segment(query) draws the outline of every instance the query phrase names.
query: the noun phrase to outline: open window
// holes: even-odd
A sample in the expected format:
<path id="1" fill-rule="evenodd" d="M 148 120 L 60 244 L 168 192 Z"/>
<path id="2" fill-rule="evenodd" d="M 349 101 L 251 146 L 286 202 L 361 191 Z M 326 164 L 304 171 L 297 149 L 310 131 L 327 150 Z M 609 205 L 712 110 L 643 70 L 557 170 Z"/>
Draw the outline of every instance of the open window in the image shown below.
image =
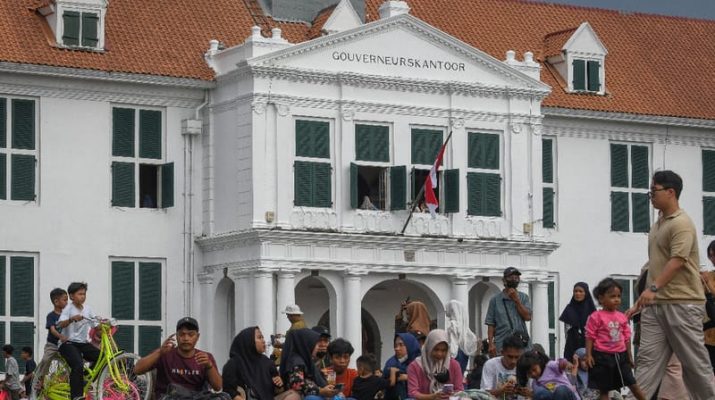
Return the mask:
<path id="1" fill-rule="evenodd" d="M 436 211 L 438 213 L 452 213 L 459 212 L 459 169 L 440 170 L 437 174 L 438 183 L 437 188 L 433 189 L 436 198 L 438 199 L 439 205 Z M 414 203 L 425 182 L 431 170 L 413 168 L 411 174 L 411 201 Z M 424 193 L 419 199 L 419 203 L 415 209 L 416 212 L 427 212 L 429 211 L 426 205 Z"/>
<path id="2" fill-rule="evenodd" d="M 405 196 L 406 192 L 405 188 L 406 184 L 406 168 L 403 166 L 385 167 L 362 165 L 351 163 L 350 169 L 351 187 L 351 206 L 353 209 L 372 210 L 402 210 L 406 208 Z"/>

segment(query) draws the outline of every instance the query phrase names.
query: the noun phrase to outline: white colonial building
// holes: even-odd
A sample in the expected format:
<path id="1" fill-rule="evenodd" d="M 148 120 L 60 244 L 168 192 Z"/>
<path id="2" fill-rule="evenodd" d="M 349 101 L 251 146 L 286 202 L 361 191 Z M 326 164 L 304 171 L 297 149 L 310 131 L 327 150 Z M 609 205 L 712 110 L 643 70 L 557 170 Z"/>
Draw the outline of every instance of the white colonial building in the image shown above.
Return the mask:
<path id="1" fill-rule="evenodd" d="M 0 248 L 0 338 L 15 345 L 43 346 L 50 290 L 79 280 L 89 282 L 88 303 L 100 314 L 115 317 L 123 325 L 117 338 L 124 348 L 144 354 L 158 345 L 180 316 L 194 315 L 201 323 L 201 345 L 223 362 L 233 335 L 245 327 L 258 324 L 265 334 L 285 331 L 290 324 L 280 311 L 290 304 L 300 304 L 309 325 L 324 324 L 362 351 L 375 353 L 384 361 L 393 352 L 394 316 L 405 297 L 424 301 L 439 326 L 444 326 L 444 305 L 453 298 L 468 304 L 473 330 L 485 338 L 484 316 L 488 300 L 501 289 L 502 270 L 516 266 L 533 304 L 532 337 L 557 355 L 562 347 L 558 313 L 569 300 L 573 283 L 615 276 L 626 284 L 625 303 L 632 301 L 632 282 L 646 258 L 646 233 L 655 216 L 648 201 L 649 176 L 657 169 L 674 169 L 686 180 L 681 203 L 704 234 L 715 234 L 715 107 L 711 91 L 691 92 L 691 87 L 714 85 L 690 66 L 677 64 L 683 77 L 632 52 L 643 36 L 623 37 L 619 20 L 645 24 L 657 20 L 665 26 L 649 35 L 665 40 L 689 32 L 681 23 L 714 32 L 715 23 L 502 0 L 452 2 L 463 6 L 436 5 L 428 1 L 318 1 L 292 9 L 289 2 L 162 2 L 141 8 L 132 1 L 39 1 L 11 0 L 0 4 L 0 15 L 15 24 L 3 28 L 11 38 L 0 45 Z M 435 218 L 417 208 L 402 234 L 412 204 L 442 144 L 450 136 L 436 193 L 441 205 Z M 544 19 L 527 25 L 507 16 L 530 14 Z M 660 75 L 659 85 L 643 85 L 643 75 Z M 491 11 L 500 16 L 486 32 Z M 703 235 L 701 254 L 712 237 Z M 677 82 L 672 94 L 662 88 Z"/>

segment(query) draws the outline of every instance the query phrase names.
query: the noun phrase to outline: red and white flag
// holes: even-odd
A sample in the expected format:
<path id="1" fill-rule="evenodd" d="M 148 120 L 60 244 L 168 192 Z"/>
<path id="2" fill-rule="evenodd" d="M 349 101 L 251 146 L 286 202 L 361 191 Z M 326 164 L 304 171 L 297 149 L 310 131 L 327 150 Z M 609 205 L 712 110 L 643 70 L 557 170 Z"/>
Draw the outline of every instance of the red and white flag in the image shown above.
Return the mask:
<path id="1" fill-rule="evenodd" d="M 424 194 L 425 192 L 425 202 L 431 214 L 432 218 L 436 218 L 436 210 L 439 206 L 439 202 L 434 192 L 437 187 L 438 180 L 437 176 L 437 172 L 442 162 L 444 153 L 448 140 L 447 140 L 441 147 L 431 170 L 425 181 Z"/>

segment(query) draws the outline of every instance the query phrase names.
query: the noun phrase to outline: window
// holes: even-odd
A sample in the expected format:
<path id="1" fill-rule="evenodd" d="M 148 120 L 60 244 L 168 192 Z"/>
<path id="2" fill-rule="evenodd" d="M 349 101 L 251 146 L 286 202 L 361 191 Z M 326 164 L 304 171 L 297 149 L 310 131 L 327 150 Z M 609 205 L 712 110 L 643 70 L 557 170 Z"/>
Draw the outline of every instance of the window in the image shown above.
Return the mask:
<path id="1" fill-rule="evenodd" d="M 37 142 L 35 100 L 15 98 L 6 98 L 0 97 L 0 200 L 31 201 L 36 201 Z"/>
<path id="2" fill-rule="evenodd" d="M 18 253 L 0 253 L 0 343 L 11 343 L 15 349 L 14 356 L 17 360 L 21 371 L 24 371 L 24 362 L 20 356 L 21 347 L 29 346 L 34 348 L 35 328 L 34 300 L 36 296 L 35 272 L 36 256 Z M 0 370 L 4 372 L 4 363 L 0 363 Z"/>
<path id="3" fill-rule="evenodd" d="M 549 349 L 549 356 L 552 360 L 556 358 L 557 350 L 556 346 L 557 344 L 556 339 L 557 335 L 556 312 L 556 305 L 555 282 L 551 281 L 548 284 L 548 315 Z"/>
<path id="4" fill-rule="evenodd" d="M 112 317 L 118 320 L 118 330 L 114 337 L 119 347 L 127 352 L 136 352 L 143 357 L 161 345 L 163 318 L 162 296 L 163 290 L 163 263 L 155 260 L 128 260 L 111 260 L 111 309 Z"/>
<path id="5" fill-rule="evenodd" d="M 703 184 L 703 219 L 704 234 L 709 235 L 715 235 L 715 150 L 702 150 L 702 168 Z"/>
<path id="6" fill-rule="evenodd" d="M 422 189 L 444 141 L 444 131 L 440 129 L 412 128 L 411 133 L 411 161 L 413 165 L 411 176 L 411 199 L 413 203 Z M 439 202 L 436 212 L 454 213 L 459 211 L 459 169 L 446 170 L 442 168 L 437 174 L 437 188 L 433 191 Z M 427 211 L 423 195 L 419 202 L 420 210 Z"/>
<path id="7" fill-rule="evenodd" d="M 405 188 L 406 182 L 405 167 L 390 167 L 390 130 L 388 125 L 355 124 L 355 163 L 351 163 L 350 169 L 351 207 L 355 209 L 376 210 L 405 209 Z"/>
<path id="8" fill-rule="evenodd" d="M 648 232 L 650 228 L 650 216 L 649 199 L 647 194 L 650 180 L 650 171 L 649 148 L 643 145 L 610 143 L 611 169 L 611 230 L 623 232 Z"/>
<path id="9" fill-rule="evenodd" d="M 500 134 L 468 132 L 468 171 L 467 175 L 468 195 L 468 215 L 483 216 L 501 216 L 501 189 Z"/>
<path id="10" fill-rule="evenodd" d="M 63 25 L 62 44 L 69 47 L 74 47 L 97 48 L 99 43 L 99 14 L 91 12 L 65 11 L 63 14 Z"/>
<path id="11" fill-rule="evenodd" d="M 174 206 L 174 163 L 164 163 L 163 146 L 162 112 L 157 110 L 114 107 L 112 111 L 113 126 L 112 131 L 112 205 L 119 207 L 166 208 Z"/>
<path id="12" fill-rule="evenodd" d="M 601 90 L 600 77 L 600 63 L 597 61 L 589 61 L 581 59 L 573 59 L 573 77 L 572 86 L 574 91 L 581 91 L 598 92 Z"/>
<path id="13" fill-rule="evenodd" d="M 555 161 L 555 139 L 551 138 L 542 138 L 542 192 L 543 196 L 542 211 L 542 224 L 544 228 L 549 229 L 555 228 L 555 175 L 554 171 Z"/>
<path id="14" fill-rule="evenodd" d="M 328 208 L 332 208 L 332 171 L 330 145 L 330 125 L 328 121 L 308 120 L 295 120 L 296 160 L 294 164 L 294 205 L 299 206 Z"/>
<path id="15" fill-rule="evenodd" d="M 622 286 L 621 303 L 619 307 L 619 311 L 624 312 L 630 308 L 634 304 L 638 296 L 636 288 L 636 282 L 639 277 L 633 276 L 613 276 L 612 278 L 618 282 Z M 597 302 L 597 299 L 594 299 L 594 302 Z"/>

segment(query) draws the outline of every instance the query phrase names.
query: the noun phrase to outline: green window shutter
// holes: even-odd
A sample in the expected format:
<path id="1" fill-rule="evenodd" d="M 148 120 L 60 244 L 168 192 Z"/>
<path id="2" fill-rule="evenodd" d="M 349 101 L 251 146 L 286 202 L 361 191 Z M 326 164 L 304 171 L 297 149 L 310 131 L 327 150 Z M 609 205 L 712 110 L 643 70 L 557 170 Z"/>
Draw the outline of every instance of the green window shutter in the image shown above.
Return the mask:
<path id="1" fill-rule="evenodd" d="M 365 125 L 355 125 L 355 137 L 356 159 L 366 161 L 389 162 L 389 129 L 387 126 Z"/>
<path id="2" fill-rule="evenodd" d="M 168 163 L 161 166 L 161 184 L 162 208 L 174 207 L 174 162 Z"/>
<path id="3" fill-rule="evenodd" d="M 4 98 L 0 98 L 0 148 L 6 148 L 7 144 L 7 100 Z"/>
<path id="4" fill-rule="evenodd" d="M 135 283 L 134 262 L 115 261 L 111 263 L 112 270 L 111 275 L 112 317 L 121 320 L 131 320 L 135 318 Z"/>
<path id="5" fill-rule="evenodd" d="M 611 187 L 629 187 L 628 178 L 628 149 L 627 145 L 617 144 L 610 144 L 611 168 Z"/>
<path id="6" fill-rule="evenodd" d="M 0 256 L 0 315 L 4 316 L 6 314 L 5 310 L 6 306 L 6 262 L 7 258 L 4 256 Z M 0 342 L 4 343 L 4 341 L 0 341 Z"/>
<path id="7" fill-rule="evenodd" d="M 82 13 L 82 46 L 89 47 L 96 47 L 98 43 L 98 25 L 99 19 L 97 14 L 91 13 Z"/>
<path id="8" fill-rule="evenodd" d="M 33 322 L 16 322 L 12 321 L 10 324 L 10 343 L 12 343 L 14 350 L 13 354 L 17 361 L 21 373 L 24 373 L 25 369 L 25 362 L 21 356 L 21 351 L 23 347 L 29 347 L 34 348 L 35 327 Z"/>
<path id="9" fill-rule="evenodd" d="M 295 128 L 296 130 L 296 156 L 319 158 L 330 158 L 330 145 L 329 128 L 330 126 L 328 122 L 320 121 L 296 120 Z"/>
<path id="10" fill-rule="evenodd" d="M 0 342 L 5 343 L 7 343 L 5 339 L 6 339 L 6 333 L 5 335 L 6 329 L 6 324 L 3 320 L 1 323 L 0 321 Z M 1 361 L 0 366 L 0 372 L 5 372 L 5 363 Z"/>
<path id="11" fill-rule="evenodd" d="M 553 333 L 549 333 L 549 357 L 552 359 L 556 359 L 556 335 Z"/>
<path id="12" fill-rule="evenodd" d="M 586 90 L 586 71 L 585 60 L 573 60 L 573 90 Z"/>
<path id="13" fill-rule="evenodd" d="M 294 165 L 294 206 L 312 206 L 313 190 L 313 165 L 314 163 L 302 161 L 296 161 Z"/>
<path id="14" fill-rule="evenodd" d="M 501 179 L 500 175 L 494 174 L 485 174 L 486 176 L 485 182 L 486 188 L 486 216 L 501 216 Z"/>
<path id="15" fill-rule="evenodd" d="M 12 148 L 18 149 L 35 150 L 35 100 L 12 99 Z"/>
<path id="16" fill-rule="evenodd" d="M 636 188 L 648 188 L 650 182 L 648 146 L 643 146 L 631 145 L 631 170 L 632 172 L 631 187 Z"/>
<path id="17" fill-rule="evenodd" d="M 468 215 L 481 215 L 482 212 L 480 208 L 483 202 L 483 188 L 480 182 L 480 178 L 479 174 L 475 173 L 467 173 L 467 182 L 468 198 L 467 211 Z"/>
<path id="18" fill-rule="evenodd" d="M 139 326 L 138 330 L 139 334 L 138 353 L 142 358 L 161 346 L 162 331 L 161 327 L 155 326 Z"/>
<path id="19" fill-rule="evenodd" d="M 7 157 L 5 153 L 0 153 L 0 199 L 3 200 L 7 199 Z"/>
<path id="20" fill-rule="evenodd" d="M 446 213 L 455 213 L 459 212 L 459 184 L 460 182 L 459 169 L 452 169 L 448 170 L 445 170 L 443 174 L 444 184 L 444 193 L 445 197 L 444 202 L 444 209 Z"/>
<path id="21" fill-rule="evenodd" d="M 704 230 L 703 234 L 710 235 L 715 235 L 715 197 L 703 197 Z"/>
<path id="22" fill-rule="evenodd" d="M 619 311 L 624 312 L 630 308 L 632 303 L 631 298 L 631 292 L 630 281 L 625 279 L 615 279 L 615 281 L 621 285 L 622 289 L 621 299 L 621 303 L 619 307 Z"/>
<path id="23" fill-rule="evenodd" d="M 31 257 L 24 257 L 19 256 L 15 257 L 10 257 L 10 307 L 11 316 L 23 316 L 30 317 L 34 316 L 34 259 Z"/>
<path id="24" fill-rule="evenodd" d="M 715 150 L 702 150 L 702 159 L 703 191 L 708 192 L 715 192 Z"/>
<path id="25" fill-rule="evenodd" d="M 14 200 L 31 201 L 35 200 L 35 179 L 36 161 L 34 155 L 25 155 L 13 154 L 11 157 L 11 199 Z"/>
<path id="26" fill-rule="evenodd" d="M 352 209 L 357 209 L 359 205 L 359 200 L 358 195 L 359 197 L 358 184 L 358 165 L 351 163 L 350 166 L 350 205 Z"/>
<path id="27" fill-rule="evenodd" d="M 119 207 L 135 207 L 135 163 L 112 162 L 112 205 Z"/>
<path id="28" fill-rule="evenodd" d="M 468 140 L 468 166 L 471 168 L 494 169 L 499 169 L 499 135 L 493 134 L 473 133 L 469 133 Z"/>
<path id="29" fill-rule="evenodd" d="M 160 263 L 139 263 L 139 319 L 143 320 L 160 321 L 162 316 L 162 275 Z"/>
<path id="30" fill-rule="evenodd" d="M 547 287 L 548 305 L 548 313 L 549 329 L 555 329 L 555 286 L 554 282 L 549 282 Z"/>
<path id="31" fill-rule="evenodd" d="M 69 11 L 65 11 L 63 15 L 63 19 L 64 29 L 62 39 L 64 45 L 69 46 L 79 46 L 80 24 L 80 14 L 77 12 Z"/>
<path id="32" fill-rule="evenodd" d="M 395 166 L 390 168 L 390 210 L 406 210 L 406 166 Z"/>
<path id="33" fill-rule="evenodd" d="M 126 108 L 113 108 L 112 112 L 113 116 L 113 129 L 112 152 L 113 156 L 134 157 L 135 145 L 135 110 Z"/>
<path id="34" fill-rule="evenodd" d="M 139 155 L 141 158 L 162 159 L 162 114 L 160 111 L 146 110 L 140 110 L 139 115 L 139 124 L 140 128 L 139 137 Z"/>
<path id="35" fill-rule="evenodd" d="M 128 353 L 134 353 L 134 332 L 135 328 L 131 325 L 120 325 L 116 328 L 118 328 L 113 337 L 119 349 L 123 350 Z"/>
<path id="36" fill-rule="evenodd" d="M 499 174 L 477 173 L 467 173 L 468 185 L 468 214 L 482 216 L 501 216 L 501 178 Z"/>
<path id="37" fill-rule="evenodd" d="M 330 163 L 314 163 L 313 170 L 313 199 L 312 203 L 313 207 L 332 208 L 332 168 Z"/>
<path id="38" fill-rule="evenodd" d="M 418 164 L 431 165 L 435 162 L 438 152 L 442 145 L 442 140 L 443 132 L 439 130 L 421 129 L 412 129 L 411 134 L 411 144 L 412 164 Z"/>
<path id="39" fill-rule="evenodd" d="M 650 203 L 647 193 L 632 193 L 632 206 L 633 210 L 632 219 L 633 232 L 649 232 L 650 228 L 650 211 L 649 207 Z"/>
<path id="40" fill-rule="evenodd" d="M 629 232 L 629 206 L 628 193 L 622 192 L 611 192 L 611 231 Z"/>
<path id="41" fill-rule="evenodd" d="M 599 62 L 595 61 L 588 61 L 587 65 L 588 81 L 588 90 L 594 92 L 598 92 L 600 89 L 600 66 Z"/>
<path id="42" fill-rule="evenodd" d="M 548 229 L 552 229 L 555 227 L 554 214 L 555 214 L 554 210 L 555 206 L 554 201 L 555 193 L 553 188 L 542 188 L 543 197 L 543 201 L 542 205 L 543 209 L 543 220 L 542 224 L 544 228 Z"/>
<path id="43" fill-rule="evenodd" d="M 553 174 L 553 139 L 542 139 L 542 182 L 547 183 L 554 183 Z"/>

